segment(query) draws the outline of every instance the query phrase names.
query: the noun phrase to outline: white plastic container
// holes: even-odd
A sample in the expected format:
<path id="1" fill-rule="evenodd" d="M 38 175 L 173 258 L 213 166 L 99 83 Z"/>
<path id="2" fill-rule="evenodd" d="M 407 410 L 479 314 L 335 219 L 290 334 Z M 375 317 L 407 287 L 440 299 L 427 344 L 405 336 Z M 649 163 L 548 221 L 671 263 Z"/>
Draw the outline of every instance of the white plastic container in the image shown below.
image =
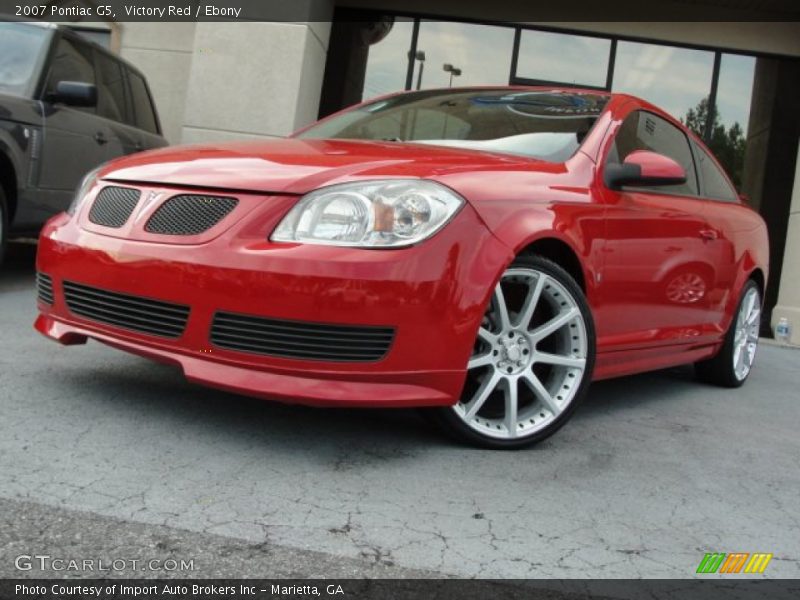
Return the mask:
<path id="1" fill-rule="evenodd" d="M 781 318 L 778 322 L 775 327 L 775 339 L 780 342 L 784 344 L 788 344 L 791 338 L 791 324 L 787 318 Z"/>

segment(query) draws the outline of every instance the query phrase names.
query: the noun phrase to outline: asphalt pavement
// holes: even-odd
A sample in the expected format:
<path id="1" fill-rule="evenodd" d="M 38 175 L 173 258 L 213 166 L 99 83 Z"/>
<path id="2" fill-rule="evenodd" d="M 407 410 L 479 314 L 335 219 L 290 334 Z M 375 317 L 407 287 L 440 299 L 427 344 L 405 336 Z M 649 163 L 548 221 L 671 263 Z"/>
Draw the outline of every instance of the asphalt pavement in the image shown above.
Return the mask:
<path id="1" fill-rule="evenodd" d="M 544 443 L 522 452 L 493 452 L 462 447 L 442 436 L 413 411 L 312 409 L 254 400 L 189 384 L 178 370 L 93 343 L 64 348 L 35 333 L 34 246 L 14 244 L 0 278 L 0 577 L 58 575 L 35 569 L 20 573 L 13 564 L 20 554 L 52 554 L 195 559 L 194 577 L 278 576 L 572 578 L 683 578 L 693 576 L 705 552 L 773 552 L 766 577 L 800 578 L 800 378 L 800 351 L 762 343 L 751 378 L 742 389 L 731 391 L 696 383 L 689 367 L 596 383 L 570 423 Z"/>

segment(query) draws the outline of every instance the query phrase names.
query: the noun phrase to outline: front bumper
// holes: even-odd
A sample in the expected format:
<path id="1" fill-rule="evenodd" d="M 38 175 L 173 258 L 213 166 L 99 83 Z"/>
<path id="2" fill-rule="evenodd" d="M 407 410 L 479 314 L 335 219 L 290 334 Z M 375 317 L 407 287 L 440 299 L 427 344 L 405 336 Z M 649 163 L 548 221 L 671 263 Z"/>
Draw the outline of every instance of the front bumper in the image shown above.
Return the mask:
<path id="1" fill-rule="evenodd" d="M 196 244 L 178 244 L 112 237 L 82 226 L 80 215 L 73 218 L 61 213 L 46 224 L 40 239 L 36 269 L 52 278 L 54 303 L 40 302 L 35 328 L 46 336 L 64 344 L 83 343 L 89 337 L 117 348 L 181 367 L 190 381 L 252 396 L 313 405 L 401 407 L 455 404 L 464 382 L 465 369 L 482 315 L 495 281 L 513 255 L 487 230 L 470 206 L 465 206 L 451 223 L 430 240 L 409 249 L 375 250 L 269 243 L 268 234 L 296 200 L 291 197 L 263 197 L 248 214 L 219 235 Z M 286 358 L 220 348 L 210 341 L 210 327 L 217 311 L 312 323 L 391 327 L 396 331 L 387 355 L 375 362 L 343 362 Z M 190 312 L 184 332 L 177 339 L 166 339 L 97 322 L 74 314 L 65 302 L 63 281 L 189 306 Z"/>

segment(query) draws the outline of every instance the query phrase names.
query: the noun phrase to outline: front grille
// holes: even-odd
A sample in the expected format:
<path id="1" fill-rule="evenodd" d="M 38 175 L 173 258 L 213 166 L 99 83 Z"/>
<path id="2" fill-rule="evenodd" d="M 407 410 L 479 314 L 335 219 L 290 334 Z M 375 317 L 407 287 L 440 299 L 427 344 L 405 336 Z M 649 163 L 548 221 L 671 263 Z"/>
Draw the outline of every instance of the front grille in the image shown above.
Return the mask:
<path id="1" fill-rule="evenodd" d="M 66 303 L 71 312 L 87 319 L 135 331 L 168 338 L 176 338 L 181 336 L 185 328 L 190 310 L 188 306 L 181 305 L 130 295 L 113 292 L 71 282 L 64 281 L 63 286 Z"/>
<path id="2" fill-rule="evenodd" d="M 245 352 L 287 358 L 343 362 L 364 362 L 381 360 L 388 352 L 394 337 L 394 329 L 389 327 L 347 326 L 272 319 L 217 311 L 214 317 L 211 332 L 211 341 L 216 347 Z"/>
<path id="3" fill-rule="evenodd" d="M 51 305 L 54 303 L 54 298 L 52 280 L 50 276 L 46 274 L 37 272 L 36 276 L 37 294 L 38 299 L 42 302 Z"/>
<path id="4" fill-rule="evenodd" d="M 112 228 L 120 228 L 125 224 L 133 212 L 140 198 L 140 191 L 135 189 L 111 186 L 102 189 L 98 194 L 93 204 L 88 217 L 92 223 Z"/>
<path id="5" fill-rule="evenodd" d="M 235 198 L 195 195 L 179 195 L 171 198 L 161 205 L 150 218 L 145 226 L 145 230 L 150 233 L 170 235 L 196 235 L 206 231 L 218 223 L 235 208 L 238 202 Z"/>

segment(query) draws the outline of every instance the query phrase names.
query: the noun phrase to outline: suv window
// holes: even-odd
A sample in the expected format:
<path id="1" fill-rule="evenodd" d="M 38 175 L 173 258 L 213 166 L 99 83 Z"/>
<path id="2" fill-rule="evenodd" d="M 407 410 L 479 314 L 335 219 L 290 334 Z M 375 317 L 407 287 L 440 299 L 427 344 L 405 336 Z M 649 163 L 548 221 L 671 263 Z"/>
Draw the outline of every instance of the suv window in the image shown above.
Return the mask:
<path id="1" fill-rule="evenodd" d="M 607 162 L 621 163 L 634 150 L 648 150 L 668 156 L 680 164 L 686 172 L 687 180 L 685 184 L 651 188 L 655 191 L 685 195 L 699 195 L 696 172 L 692 154 L 687 136 L 678 128 L 661 117 L 645 111 L 636 111 L 627 117 L 616 134 Z"/>
<path id="2" fill-rule="evenodd" d="M 45 90 L 46 95 L 55 93 L 58 82 L 63 81 L 70 81 L 96 84 L 94 67 L 92 61 L 92 53 L 91 48 L 62 37 L 58 43 L 55 55 L 52 61 Z M 95 107 L 72 107 L 78 110 L 94 113 Z"/>
<path id="3" fill-rule="evenodd" d="M 729 202 L 738 202 L 738 197 L 735 191 L 722 171 L 720 170 L 711 157 L 703 148 L 696 144 L 698 164 L 703 184 L 703 196 L 709 198 Z"/>
<path id="4" fill-rule="evenodd" d="M 97 92 L 98 96 L 97 105 L 97 115 L 119 122 L 125 122 L 126 109 L 124 80 L 121 68 L 118 62 L 100 52 L 95 52 L 95 56 L 97 68 Z"/>
<path id="5" fill-rule="evenodd" d="M 38 81 L 42 60 L 49 46 L 50 33 L 44 29 L 24 23 L 0 21 L 0 93 L 6 93 L 23 96 L 28 96 Z"/>
<path id="6" fill-rule="evenodd" d="M 159 134 L 157 122 L 152 103 L 147 87 L 143 78 L 131 70 L 128 70 L 129 79 L 135 115 L 136 126 L 151 133 Z"/>

